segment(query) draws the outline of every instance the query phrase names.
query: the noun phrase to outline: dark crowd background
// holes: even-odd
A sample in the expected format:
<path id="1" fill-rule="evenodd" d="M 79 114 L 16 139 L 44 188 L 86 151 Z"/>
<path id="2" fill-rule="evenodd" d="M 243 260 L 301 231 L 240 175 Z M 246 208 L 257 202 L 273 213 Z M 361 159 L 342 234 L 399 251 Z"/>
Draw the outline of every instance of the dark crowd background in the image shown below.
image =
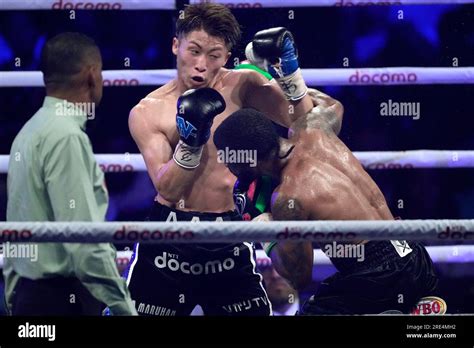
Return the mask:
<path id="1" fill-rule="evenodd" d="M 300 52 L 300 67 L 305 68 L 343 68 L 344 59 L 348 58 L 349 68 L 404 66 L 425 67 L 452 67 L 455 57 L 460 66 L 474 66 L 474 5 L 424 5 L 420 6 L 368 6 L 344 8 L 324 7 L 308 8 L 250 9 L 232 10 L 243 28 L 243 41 L 235 49 L 228 65 L 232 67 L 234 57 L 243 58 L 243 49 L 256 31 L 275 26 L 285 26 L 293 32 Z M 474 85 L 435 85 L 385 86 L 314 86 L 341 101 L 345 108 L 343 128 L 340 137 L 354 151 L 392 151 L 422 149 L 474 150 L 474 126 L 472 106 Z M 171 43 L 178 12 L 165 10 L 141 10 L 137 11 L 76 11 L 74 20 L 69 18 L 69 11 L 0 11 L 0 71 L 39 71 L 39 58 L 42 47 L 48 38 L 65 31 L 79 31 L 95 39 L 102 52 L 104 70 L 123 69 L 175 69 L 175 61 L 171 51 Z M 407 219 L 474 219 L 474 169 L 419 169 L 373 170 L 368 172 L 381 188 L 394 215 Z M 105 87 L 102 102 L 87 130 L 96 153 L 137 153 L 138 149 L 129 133 L 127 121 L 129 111 L 140 99 L 159 86 Z M 111 197 L 107 220 L 143 220 L 156 193 L 146 173 L 110 173 L 105 176 Z M 0 154 L 8 154 L 14 138 L 23 125 L 41 106 L 45 93 L 44 88 L 0 88 Z M 437 265 L 441 278 L 441 290 L 447 300 L 449 312 L 474 312 L 474 263 Z M 417 120 L 407 117 L 380 117 L 380 104 L 389 100 L 403 102 L 420 102 L 422 116 Z M 0 221 L 6 218 L 6 174 L 0 174 Z M 15 57 L 21 58 L 21 67 L 15 67 Z M 126 58 L 130 58 L 130 66 L 123 66 Z M 289 18 L 289 10 L 293 11 L 293 19 Z M 398 18 L 402 10 L 404 19 Z"/>

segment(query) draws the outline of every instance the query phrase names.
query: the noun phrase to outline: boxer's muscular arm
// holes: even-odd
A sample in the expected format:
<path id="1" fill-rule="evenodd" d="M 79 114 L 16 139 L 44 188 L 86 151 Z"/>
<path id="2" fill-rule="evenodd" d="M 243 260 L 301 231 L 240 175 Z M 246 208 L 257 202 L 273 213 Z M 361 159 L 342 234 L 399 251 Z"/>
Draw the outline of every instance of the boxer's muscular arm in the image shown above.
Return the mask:
<path id="1" fill-rule="evenodd" d="M 309 88 L 308 90 L 308 94 L 314 104 L 314 108 L 310 112 L 314 114 L 314 118 L 317 119 L 321 126 L 333 131 L 337 135 L 339 134 L 342 126 L 342 122 L 344 110 L 343 106 L 340 102 L 333 98 L 327 95 L 322 92 L 315 89 Z"/>
<path id="2" fill-rule="evenodd" d="M 274 80 L 270 81 L 260 74 L 252 70 L 241 71 L 245 74 L 242 98 L 243 107 L 250 107 L 259 110 L 273 121 L 283 126 L 288 128 L 294 120 L 310 111 L 313 106 L 313 103 L 308 95 L 297 101 L 293 102 L 288 101 L 279 86 Z"/>
<path id="3" fill-rule="evenodd" d="M 272 250 L 271 255 L 272 263 L 279 274 L 290 282 L 294 288 L 300 290 L 309 284 L 312 280 L 313 256 L 313 248 L 311 242 L 304 241 L 298 242 L 284 241 L 277 244 Z M 273 220 L 308 220 L 308 214 L 303 208 L 301 203 L 298 199 L 290 198 L 290 195 L 280 195 L 276 200 L 272 207 Z"/>
<path id="4" fill-rule="evenodd" d="M 194 176 L 193 170 L 187 170 L 177 165 L 172 158 L 173 152 L 172 148 L 165 134 L 157 127 L 150 123 L 150 108 L 141 102 L 131 110 L 129 118 L 129 127 L 131 134 L 137 145 L 145 161 L 149 175 L 156 189 L 163 198 L 168 201 L 173 203 L 177 203 L 192 183 Z"/>

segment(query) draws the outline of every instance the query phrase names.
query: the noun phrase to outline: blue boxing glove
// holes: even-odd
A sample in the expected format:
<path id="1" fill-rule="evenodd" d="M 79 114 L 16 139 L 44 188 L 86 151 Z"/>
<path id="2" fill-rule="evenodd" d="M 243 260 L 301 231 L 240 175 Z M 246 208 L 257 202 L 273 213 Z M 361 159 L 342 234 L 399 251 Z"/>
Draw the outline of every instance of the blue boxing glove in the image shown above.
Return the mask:
<path id="1" fill-rule="evenodd" d="M 210 136 L 210 133 L 214 118 L 225 110 L 226 106 L 225 100 L 219 92 L 211 88 L 201 88 L 189 90 L 179 97 L 177 104 L 176 124 L 180 139 L 175 149 L 173 157 L 174 161 L 180 166 L 187 169 L 193 169 L 199 166 L 203 148 Z"/>
<path id="2" fill-rule="evenodd" d="M 247 45 L 245 53 L 248 60 L 255 65 L 271 74 L 279 84 L 287 98 L 294 101 L 298 100 L 304 97 L 308 91 L 299 68 L 298 59 L 298 53 L 293 36 L 290 31 L 283 27 L 278 27 L 260 31 L 255 34 L 252 42 Z"/>

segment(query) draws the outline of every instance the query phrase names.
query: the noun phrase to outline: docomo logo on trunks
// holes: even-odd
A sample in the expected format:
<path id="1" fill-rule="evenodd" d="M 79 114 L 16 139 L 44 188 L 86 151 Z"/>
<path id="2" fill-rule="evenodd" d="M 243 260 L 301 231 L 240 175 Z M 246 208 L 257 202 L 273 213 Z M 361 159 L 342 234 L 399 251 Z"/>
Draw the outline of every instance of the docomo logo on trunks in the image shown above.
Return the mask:
<path id="1" fill-rule="evenodd" d="M 392 73 L 388 72 L 382 73 L 375 73 L 371 74 L 360 72 L 358 69 L 354 74 L 349 77 L 349 83 L 354 84 L 382 84 L 405 83 L 413 83 L 417 81 L 417 75 L 414 73 Z"/>
<path id="2" fill-rule="evenodd" d="M 121 10 L 123 5 L 119 2 L 88 2 L 72 1 L 68 2 L 66 1 L 60 0 L 53 3 L 52 8 L 54 10 Z"/>
<path id="3" fill-rule="evenodd" d="M 160 269 L 167 268 L 172 271 L 180 271 L 185 274 L 199 275 L 204 274 L 213 274 L 231 270 L 234 268 L 235 264 L 234 260 L 232 258 L 228 258 L 223 261 L 217 260 L 207 261 L 204 265 L 200 263 L 195 263 L 190 265 L 190 262 L 182 262 L 180 263 L 177 259 L 169 257 L 170 256 L 164 251 L 162 256 L 156 256 L 154 262 L 155 266 Z"/>

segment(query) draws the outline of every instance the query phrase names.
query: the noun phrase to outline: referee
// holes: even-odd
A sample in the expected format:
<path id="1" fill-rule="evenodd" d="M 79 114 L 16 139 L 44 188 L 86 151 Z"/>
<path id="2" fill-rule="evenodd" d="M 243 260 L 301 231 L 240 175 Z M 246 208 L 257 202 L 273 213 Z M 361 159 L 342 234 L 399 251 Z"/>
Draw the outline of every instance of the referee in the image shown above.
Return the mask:
<path id="1" fill-rule="evenodd" d="M 95 107 L 102 98 L 102 63 L 100 51 L 92 39 L 78 33 L 61 33 L 47 42 L 41 54 L 41 68 L 46 88 L 46 95 L 43 105 L 23 127 L 16 137 L 11 147 L 7 184 L 8 197 L 7 210 L 7 221 L 104 221 L 108 203 L 108 197 L 103 174 L 95 160 L 90 141 L 85 132 L 86 120 L 95 118 Z M 36 258 L 6 258 L 4 266 L 6 304 L 12 315 L 100 315 L 106 305 L 114 315 L 137 315 L 124 280 L 120 277 L 115 262 L 116 251 L 113 245 L 105 243 L 88 244 L 66 243 L 38 243 Z"/>

